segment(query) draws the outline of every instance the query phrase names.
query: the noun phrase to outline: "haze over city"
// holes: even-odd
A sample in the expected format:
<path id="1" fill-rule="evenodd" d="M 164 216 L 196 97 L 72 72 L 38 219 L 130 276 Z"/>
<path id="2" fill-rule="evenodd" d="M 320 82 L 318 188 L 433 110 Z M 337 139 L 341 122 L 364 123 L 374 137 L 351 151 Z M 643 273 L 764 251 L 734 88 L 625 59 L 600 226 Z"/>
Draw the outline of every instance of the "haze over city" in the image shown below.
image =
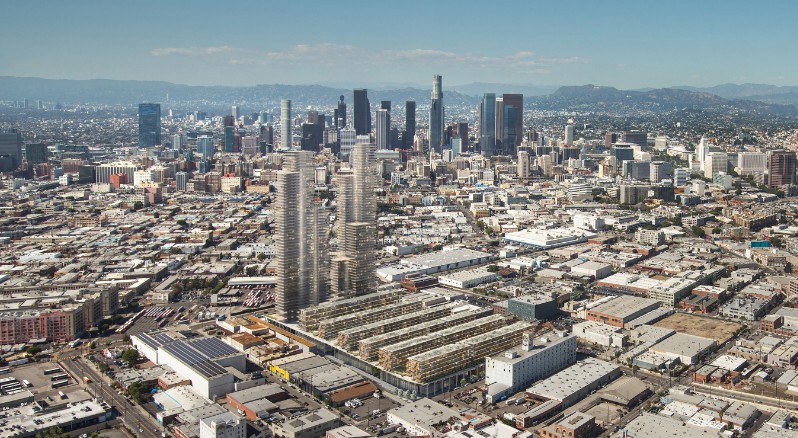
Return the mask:
<path id="1" fill-rule="evenodd" d="M 280 2 L 36 0 L 5 2 L 0 37 L 0 426 L 0 437 L 30 438 L 798 438 L 798 59 L 795 55 L 797 5 L 740 2 L 324 1 Z"/>
<path id="2" fill-rule="evenodd" d="M 3 15 L 12 18 L 0 30 L 0 75 L 42 77 L 56 79 L 115 79 L 160 80 L 193 85 L 251 85 L 263 83 L 307 84 L 322 83 L 345 86 L 426 85 L 432 72 L 445 76 L 450 86 L 478 82 L 550 85 L 581 85 L 590 83 L 626 89 L 677 86 L 710 86 L 726 83 L 798 84 L 798 60 L 790 54 L 798 37 L 798 29 L 782 20 L 798 14 L 795 2 L 781 2 L 770 6 L 745 1 L 705 2 L 574 1 L 565 3 L 551 2 L 501 1 L 490 4 L 474 1 L 428 2 L 413 0 L 391 5 L 362 1 L 255 2 L 231 6 L 208 0 L 166 2 L 147 0 L 132 2 L 79 1 L 7 2 Z"/>

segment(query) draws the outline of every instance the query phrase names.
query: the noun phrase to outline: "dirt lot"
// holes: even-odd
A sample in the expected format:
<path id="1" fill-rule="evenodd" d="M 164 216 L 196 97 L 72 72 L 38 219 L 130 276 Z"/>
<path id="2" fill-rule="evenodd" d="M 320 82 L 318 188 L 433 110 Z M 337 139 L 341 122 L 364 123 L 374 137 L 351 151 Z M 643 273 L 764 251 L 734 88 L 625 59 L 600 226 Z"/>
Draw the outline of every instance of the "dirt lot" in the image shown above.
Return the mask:
<path id="1" fill-rule="evenodd" d="M 725 342 L 732 337 L 735 331 L 739 329 L 741 325 L 736 323 L 724 321 L 718 319 L 682 313 L 674 313 L 674 314 L 654 324 L 655 326 L 673 329 L 679 332 L 691 335 L 713 338 L 720 344 Z"/>

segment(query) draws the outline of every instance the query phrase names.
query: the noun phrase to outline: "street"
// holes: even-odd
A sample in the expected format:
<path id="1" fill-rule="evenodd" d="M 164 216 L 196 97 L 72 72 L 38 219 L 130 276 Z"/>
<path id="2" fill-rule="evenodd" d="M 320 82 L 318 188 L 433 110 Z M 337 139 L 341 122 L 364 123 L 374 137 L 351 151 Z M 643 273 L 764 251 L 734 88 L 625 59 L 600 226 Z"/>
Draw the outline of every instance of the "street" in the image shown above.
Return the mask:
<path id="1" fill-rule="evenodd" d="M 90 364 L 84 363 L 82 358 L 76 357 L 70 360 L 65 360 L 61 364 L 81 382 L 84 375 L 92 381 L 88 384 L 84 384 L 87 390 L 96 397 L 106 401 L 117 410 L 126 426 L 138 436 L 148 438 L 162 438 L 161 426 L 139 406 L 134 404 L 124 396 L 119 394 L 108 382 L 108 377 L 102 375 Z"/>

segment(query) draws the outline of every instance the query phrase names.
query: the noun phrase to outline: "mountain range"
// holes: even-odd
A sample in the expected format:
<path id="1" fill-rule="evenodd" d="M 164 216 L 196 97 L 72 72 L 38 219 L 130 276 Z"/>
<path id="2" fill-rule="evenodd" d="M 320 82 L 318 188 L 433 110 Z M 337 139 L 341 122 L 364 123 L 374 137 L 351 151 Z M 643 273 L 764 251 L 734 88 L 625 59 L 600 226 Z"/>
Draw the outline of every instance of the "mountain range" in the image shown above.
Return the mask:
<path id="1" fill-rule="evenodd" d="M 709 109 L 791 117 L 798 115 L 798 87 L 782 87 L 759 84 L 727 84 L 706 88 L 698 88 L 685 86 L 657 89 L 633 90 L 620 90 L 612 87 L 591 85 L 562 87 L 489 83 L 474 83 L 446 88 L 444 99 L 448 105 L 478 105 L 482 92 L 494 92 L 498 94 L 512 92 L 524 94 L 526 107 L 546 110 L 623 111 L 669 112 L 685 109 Z M 167 108 L 184 109 L 208 109 L 227 108 L 234 103 L 248 109 L 272 109 L 278 107 L 281 98 L 291 98 L 296 109 L 311 106 L 332 106 L 342 94 L 351 106 L 351 89 L 316 85 L 299 85 L 267 84 L 248 87 L 214 86 L 191 86 L 159 81 L 141 81 L 97 79 L 89 80 L 58 80 L 23 77 L 0 76 L 0 100 L 42 100 L 46 102 L 136 105 L 140 102 L 162 102 Z M 373 109 L 382 100 L 390 100 L 396 106 L 407 100 L 416 100 L 422 107 L 430 98 L 430 90 L 411 87 L 393 89 L 369 89 L 369 95 Z"/>

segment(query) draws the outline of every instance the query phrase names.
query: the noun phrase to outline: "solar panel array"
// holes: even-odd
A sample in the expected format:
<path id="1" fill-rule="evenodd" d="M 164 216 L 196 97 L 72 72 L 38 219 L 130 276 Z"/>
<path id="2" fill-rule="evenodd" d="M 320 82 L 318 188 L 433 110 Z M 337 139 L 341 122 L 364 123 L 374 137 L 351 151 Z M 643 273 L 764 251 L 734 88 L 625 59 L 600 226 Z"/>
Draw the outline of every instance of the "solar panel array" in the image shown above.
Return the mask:
<path id="1" fill-rule="evenodd" d="M 228 371 L 211 360 L 212 359 L 238 353 L 238 351 L 216 338 L 201 338 L 191 341 L 179 341 L 164 345 L 161 348 L 168 353 L 187 365 L 188 365 L 204 376 L 208 378 L 224 374 Z"/>
<path id="2" fill-rule="evenodd" d="M 209 338 L 201 338 L 194 340 L 188 341 L 193 347 L 204 354 L 209 358 L 216 358 L 233 355 L 239 353 L 239 351 L 217 338 L 207 337 Z"/>
<path id="3" fill-rule="evenodd" d="M 151 335 L 147 333 L 141 333 L 137 335 L 140 340 L 149 347 L 155 350 L 159 347 L 170 343 L 176 340 L 167 333 L 156 333 Z"/>

